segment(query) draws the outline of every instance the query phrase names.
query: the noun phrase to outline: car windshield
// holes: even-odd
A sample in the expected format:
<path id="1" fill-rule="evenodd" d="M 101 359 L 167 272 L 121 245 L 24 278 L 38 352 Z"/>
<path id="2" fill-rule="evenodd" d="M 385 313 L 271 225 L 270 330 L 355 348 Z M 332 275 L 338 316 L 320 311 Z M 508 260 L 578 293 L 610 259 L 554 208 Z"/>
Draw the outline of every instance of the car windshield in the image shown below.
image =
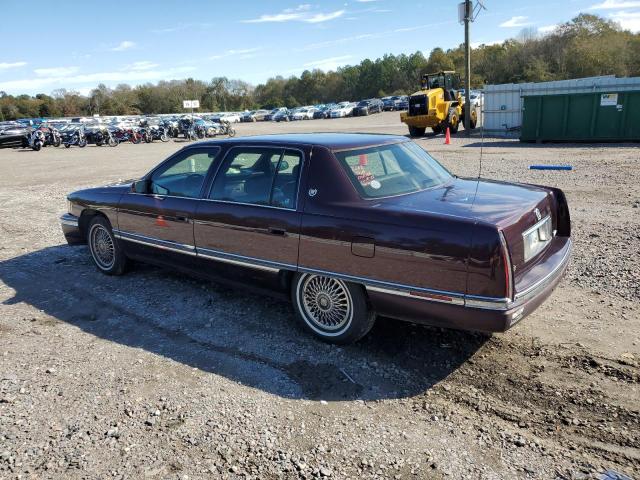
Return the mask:
<path id="1" fill-rule="evenodd" d="M 336 152 L 336 156 L 349 176 L 356 189 L 365 198 L 376 198 L 410 193 L 442 185 L 448 182 L 453 177 L 448 171 L 419 146 L 410 141 L 394 144 Z"/>
<path id="2" fill-rule="evenodd" d="M 369 101 L 365 101 L 367 100 L 364 101 L 360 101 L 358 104 L 358 106 L 367 106 L 369 103 Z"/>

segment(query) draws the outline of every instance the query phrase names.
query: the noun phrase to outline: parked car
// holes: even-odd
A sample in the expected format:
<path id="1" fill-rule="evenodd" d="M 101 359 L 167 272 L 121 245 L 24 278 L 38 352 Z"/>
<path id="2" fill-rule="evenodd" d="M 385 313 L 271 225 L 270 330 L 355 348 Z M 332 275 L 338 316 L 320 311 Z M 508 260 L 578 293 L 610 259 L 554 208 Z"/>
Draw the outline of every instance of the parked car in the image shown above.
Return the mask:
<path id="1" fill-rule="evenodd" d="M 334 103 L 329 105 L 325 105 L 321 107 L 317 108 L 313 115 L 314 120 L 315 119 L 324 119 L 329 118 L 330 113 L 331 109 L 335 107 Z"/>
<path id="2" fill-rule="evenodd" d="M 0 129 L 0 148 L 14 148 L 27 147 L 29 143 L 29 128 L 20 123 L 5 123 Z"/>
<path id="3" fill-rule="evenodd" d="M 225 121 L 229 123 L 239 123 L 241 120 L 240 114 L 239 114 L 235 112 L 223 112 L 219 118 L 220 121 Z"/>
<path id="4" fill-rule="evenodd" d="M 341 102 L 334 107 L 331 111 L 329 117 L 332 118 L 339 118 L 352 116 L 354 107 L 356 106 L 356 103 L 350 102 Z"/>
<path id="5" fill-rule="evenodd" d="M 361 100 L 353 109 L 353 116 L 364 116 L 368 115 L 372 113 L 379 113 L 383 111 L 384 107 L 383 102 L 379 99 L 374 99 Z"/>
<path id="6" fill-rule="evenodd" d="M 250 284 L 291 299 L 301 326 L 327 342 L 346 343 L 358 340 L 372 328 L 377 314 L 419 323 L 491 332 L 507 330 L 537 308 L 558 284 L 568 264 L 571 248 L 569 208 L 564 194 L 558 188 L 454 177 L 418 145 L 403 136 L 329 133 L 255 136 L 197 143 L 176 152 L 137 181 L 77 191 L 68 195 L 69 210 L 60 220 L 68 243 L 85 243 L 98 270 L 109 275 L 123 275 L 130 260 L 147 262 L 237 285 Z"/>
<path id="7" fill-rule="evenodd" d="M 409 97 L 405 95 L 403 95 L 398 98 L 395 102 L 395 109 L 398 110 L 408 110 L 409 106 Z"/>
<path id="8" fill-rule="evenodd" d="M 264 121 L 266 116 L 266 115 L 270 114 L 268 110 L 253 110 L 255 111 L 246 112 L 241 118 L 241 122 L 249 122 Z"/>
<path id="9" fill-rule="evenodd" d="M 306 120 L 313 119 L 313 116 L 316 110 L 314 107 L 304 107 L 297 109 L 292 115 L 292 120 Z"/>
<path id="10" fill-rule="evenodd" d="M 400 97 L 396 96 L 388 96 L 382 98 L 383 103 L 383 107 L 385 111 L 392 111 L 396 109 L 396 100 Z"/>
<path id="11" fill-rule="evenodd" d="M 278 122 L 282 121 L 286 121 L 287 122 L 291 120 L 291 111 L 287 109 L 280 111 L 273 116 L 272 120 Z"/>
<path id="12" fill-rule="evenodd" d="M 483 107 L 484 99 L 484 95 L 482 92 L 478 91 L 470 91 L 470 99 L 471 103 L 474 107 L 478 107 L 482 108 Z"/>
<path id="13" fill-rule="evenodd" d="M 286 111 L 286 107 L 278 107 L 280 108 L 275 108 L 270 111 L 264 118 L 265 121 L 273 121 L 275 115 L 279 113 L 279 112 Z"/>

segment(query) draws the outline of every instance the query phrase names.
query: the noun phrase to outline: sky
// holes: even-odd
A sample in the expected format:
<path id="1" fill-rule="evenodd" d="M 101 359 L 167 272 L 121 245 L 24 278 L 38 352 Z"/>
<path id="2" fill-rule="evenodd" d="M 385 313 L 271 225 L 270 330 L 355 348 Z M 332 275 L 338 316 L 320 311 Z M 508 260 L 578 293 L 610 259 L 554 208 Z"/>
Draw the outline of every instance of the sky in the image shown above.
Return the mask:
<path id="1" fill-rule="evenodd" d="M 148 3 L 117 0 L 95 4 L 79 0 L 30 0 L 2 0 L 0 8 L 4 20 L 0 23 L 0 90 L 12 94 L 50 93 L 60 87 L 86 94 L 100 82 L 112 87 L 120 83 L 137 84 L 190 77 L 207 81 L 218 76 L 241 79 L 255 85 L 277 75 L 288 77 L 316 68 L 331 70 L 369 58 L 374 59 L 387 54 L 408 54 L 420 50 L 427 56 L 434 47 L 453 48 L 464 41 L 464 31 L 457 19 L 457 0 L 325 0 L 313 3 L 290 0 L 180 0 L 157 0 Z M 542 34 L 582 12 L 597 14 L 619 22 L 625 29 L 640 32 L 640 0 L 483 0 L 486 10 L 481 11 L 471 28 L 472 45 L 496 43 L 515 36 L 524 28 L 534 28 Z"/>

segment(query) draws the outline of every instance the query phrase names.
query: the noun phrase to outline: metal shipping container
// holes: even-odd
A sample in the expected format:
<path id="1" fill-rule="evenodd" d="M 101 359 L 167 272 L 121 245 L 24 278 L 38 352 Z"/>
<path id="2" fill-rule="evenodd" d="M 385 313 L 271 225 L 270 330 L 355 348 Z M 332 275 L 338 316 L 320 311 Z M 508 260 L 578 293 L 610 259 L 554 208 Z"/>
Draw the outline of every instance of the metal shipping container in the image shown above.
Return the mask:
<path id="1" fill-rule="evenodd" d="M 640 77 L 622 78 L 617 78 L 613 76 L 603 76 L 578 79 L 533 83 L 488 85 L 484 89 L 484 95 L 483 116 L 485 133 L 494 135 L 519 137 L 522 123 L 522 115 L 523 99 L 530 95 L 549 95 L 579 93 L 596 93 L 619 92 L 633 90 L 640 90 Z"/>
<path id="2" fill-rule="evenodd" d="M 538 95 L 524 97 L 523 118 L 520 141 L 640 141 L 640 90 L 637 91 L 554 95 Z"/>

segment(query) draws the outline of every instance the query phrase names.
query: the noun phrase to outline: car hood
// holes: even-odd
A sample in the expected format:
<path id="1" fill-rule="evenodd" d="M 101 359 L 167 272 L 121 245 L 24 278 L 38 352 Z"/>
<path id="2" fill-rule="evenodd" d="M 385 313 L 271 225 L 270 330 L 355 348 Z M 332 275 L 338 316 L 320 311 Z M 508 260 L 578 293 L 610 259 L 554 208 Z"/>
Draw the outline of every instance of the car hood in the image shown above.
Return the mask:
<path id="1" fill-rule="evenodd" d="M 509 183 L 489 180 L 454 178 L 451 182 L 440 187 L 434 188 L 411 194 L 388 198 L 380 200 L 379 206 L 386 209 L 460 217 L 488 223 L 502 227 L 513 223 L 537 207 L 547 199 L 549 192 L 539 187 L 530 185 Z"/>
<path id="2" fill-rule="evenodd" d="M 76 197 L 82 198 L 92 194 L 103 194 L 124 193 L 130 190 L 133 183 L 136 179 L 130 179 L 126 180 L 119 180 L 116 182 L 102 186 L 89 188 L 76 191 L 70 194 L 69 197 Z"/>

